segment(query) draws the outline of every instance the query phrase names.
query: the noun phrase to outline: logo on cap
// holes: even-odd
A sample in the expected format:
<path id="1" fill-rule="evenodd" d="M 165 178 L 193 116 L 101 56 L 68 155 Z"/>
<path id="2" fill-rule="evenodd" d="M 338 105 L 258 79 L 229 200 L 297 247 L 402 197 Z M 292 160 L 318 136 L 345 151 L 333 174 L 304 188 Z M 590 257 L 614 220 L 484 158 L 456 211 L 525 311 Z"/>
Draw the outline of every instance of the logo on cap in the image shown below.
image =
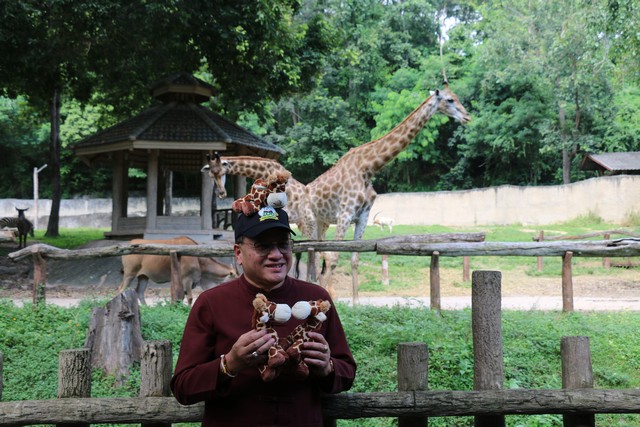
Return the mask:
<path id="1" fill-rule="evenodd" d="M 279 217 L 274 207 L 269 206 L 261 208 L 258 212 L 260 222 L 267 220 L 274 220 L 278 221 Z"/>

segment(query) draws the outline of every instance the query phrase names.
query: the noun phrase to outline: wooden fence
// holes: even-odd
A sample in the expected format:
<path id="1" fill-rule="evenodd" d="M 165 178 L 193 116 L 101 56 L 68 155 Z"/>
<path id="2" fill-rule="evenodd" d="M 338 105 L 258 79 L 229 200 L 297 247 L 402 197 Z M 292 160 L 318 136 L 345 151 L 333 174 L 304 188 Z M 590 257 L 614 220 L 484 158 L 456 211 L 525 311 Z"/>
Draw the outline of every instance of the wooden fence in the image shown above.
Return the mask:
<path id="1" fill-rule="evenodd" d="M 614 229 L 616 230 L 601 231 L 570 236 L 563 235 L 553 236 L 545 236 L 544 230 L 540 230 L 537 236 L 533 236 L 532 240 L 540 242 L 545 241 L 574 240 L 580 240 L 599 237 L 606 241 L 610 240 L 612 235 L 616 235 L 635 238 L 640 238 L 640 234 L 631 232 L 623 229 Z M 603 257 L 603 267 L 607 269 L 611 267 L 610 257 Z M 543 261 L 542 257 L 537 257 L 537 271 L 543 271 Z M 629 262 L 628 263 L 615 265 L 619 267 L 630 267 L 637 266 L 633 263 Z"/>
<path id="2" fill-rule="evenodd" d="M 505 425 L 505 415 L 563 414 L 565 426 L 595 426 L 595 413 L 640 413 L 640 389 L 593 389 L 593 378 L 588 337 L 562 337 L 560 344 L 562 367 L 562 389 L 548 390 L 504 389 L 501 316 L 501 273 L 496 271 L 475 271 L 472 275 L 472 336 L 474 351 L 474 391 L 428 390 L 428 346 L 424 343 L 401 343 L 398 347 L 397 364 L 398 392 L 344 393 L 323 396 L 323 409 L 327 426 L 336 426 L 336 419 L 355 419 L 379 417 L 397 417 L 400 427 L 426 425 L 429 417 L 454 416 L 473 416 L 478 427 Z M 172 345 L 164 340 L 144 343 L 141 361 L 141 379 L 140 398 L 90 398 L 90 356 L 87 349 L 64 350 L 60 353 L 58 399 L 0 402 L 0 425 L 121 423 L 140 423 L 144 426 L 199 421 L 203 413 L 203 405 L 182 406 L 169 396 L 168 382 L 171 376 Z M 0 352 L 0 384 L 2 384 L 2 356 Z"/>
<path id="3" fill-rule="evenodd" d="M 306 252 L 312 254 L 325 251 L 336 252 L 375 252 L 383 257 L 383 281 L 385 276 L 384 267 L 387 255 L 414 255 L 431 257 L 430 272 L 430 307 L 435 310 L 441 310 L 439 258 L 443 256 L 456 257 L 463 257 L 463 277 L 468 276 L 469 256 L 507 256 L 562 257 L 562 308 L 564 312 L 574 311 L 573 298 L 572 257 L 631 257 L 640 256 L 640 238 L 627 238 L 597 241 L 577 241 L 573 240 L 557 241 L 511 242 L 484 242 L 484 233 L 446 233 L 394 237 L 371 240 L 347 241 L 295 241 L 294 252 Z M 45 300 L 46 266 L 46 259 L 87 259 L 120 256 L 134 253 L 139 254 L 171 255 L 174 261 L 172 265 L 178 266 L 177 257 L 185 255 L 196 256 L 228 256 L 233 254 L 233 246 L 231 242 L 215 241 L 209 244 L 195 245 L 162 245 L 154 244 L 124 245 L 74 250 L 64 250 L 47 245 L 36 244 L 7 255 L 15 261 L 31 257 L 34 263 L 33 300 L 35 305 Z M 182 301 L 183 291 L 179 281 L 174 279 L 171 286 L 173 301 Z M 359 303 L 357 282 L 354 279 L 352 293 L 353 304 Z M 352 275 L 357 277 L 357 271 L 352 271 Z M 171 277 L 179 277 L 173 273 Z"/>

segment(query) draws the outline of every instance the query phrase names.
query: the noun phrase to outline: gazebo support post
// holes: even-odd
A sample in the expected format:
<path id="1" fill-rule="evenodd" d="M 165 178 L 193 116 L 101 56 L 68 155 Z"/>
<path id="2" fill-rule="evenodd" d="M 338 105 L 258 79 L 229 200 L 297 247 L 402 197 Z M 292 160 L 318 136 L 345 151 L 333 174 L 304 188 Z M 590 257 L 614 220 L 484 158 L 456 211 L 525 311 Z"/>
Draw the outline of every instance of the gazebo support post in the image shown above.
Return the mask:
<path id="1" fill-rule="evenodd" d="M 147 166 L 147 195 L 146 204 L 147 208 L 146 217 L 146 228 L 147 232 L 157 229 L 157 205 L 158 171 L 158 165 L 159 151 L 156 149 L 150 149 Z"/>

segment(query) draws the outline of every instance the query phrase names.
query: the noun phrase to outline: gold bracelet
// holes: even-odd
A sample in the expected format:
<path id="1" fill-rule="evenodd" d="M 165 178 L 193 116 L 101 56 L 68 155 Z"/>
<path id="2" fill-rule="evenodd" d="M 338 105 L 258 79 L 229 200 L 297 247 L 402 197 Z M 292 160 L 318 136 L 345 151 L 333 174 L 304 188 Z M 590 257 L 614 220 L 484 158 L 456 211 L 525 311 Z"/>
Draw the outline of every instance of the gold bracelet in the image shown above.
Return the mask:
<path id="1" fill-rule="evenodd" d="M 234 378 L 238 375 L 236 374 L 232 374 L 228 369 L 226 365 L 225 358 L 225 354 L 222 354 L 220 357 L 221 361 L 220 364 L 220 368 L 222 372 L 222 373 L 231 378 Z"/>

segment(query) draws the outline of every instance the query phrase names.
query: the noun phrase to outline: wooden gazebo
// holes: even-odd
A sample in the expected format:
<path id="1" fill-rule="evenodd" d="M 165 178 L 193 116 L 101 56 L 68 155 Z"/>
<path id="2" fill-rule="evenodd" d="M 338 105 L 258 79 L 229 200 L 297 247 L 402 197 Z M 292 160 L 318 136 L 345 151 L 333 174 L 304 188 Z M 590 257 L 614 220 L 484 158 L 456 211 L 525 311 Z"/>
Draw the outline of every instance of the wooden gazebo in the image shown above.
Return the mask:
<path id="1" fill-rule="evenodd" d="M 114 238 L 129 238 L 137 235 L 146 238 L 166 238 L 178 235 L 187 235 L 200 242 L 211 241 L 215 233 L 212 226 L 212 205 L 213 183 L 207 174 L 200 172 L 207 155 L 217 151 L 226 155 L 249 155 L 277 159 L 284 151 L 280 148 L 260 138 L 201 104 L 209 100 L 213 93 L 213 87 L 188 73 L 180 73 L 166 78 L 152 85 L 150 89 L 151 95 L 159 102 L 134 117 L 117 124 L 79 142 L 73 146 L 76 155 L 89 165 L 99 163 L 112 165 L 112 227 L 105 237 Z M 202 182 L 200 216 L 165 216 L 161 200 L 165 195 L 165 182 L 163 176 L 172 171 L 193 172 L 201 175 Z M 128 188 L 128 169 L 132 167 L 147 170 L 146 199 L 146 217 L 127 217 Z M 242 177 L 236 188 L 243 189 Z"/>

